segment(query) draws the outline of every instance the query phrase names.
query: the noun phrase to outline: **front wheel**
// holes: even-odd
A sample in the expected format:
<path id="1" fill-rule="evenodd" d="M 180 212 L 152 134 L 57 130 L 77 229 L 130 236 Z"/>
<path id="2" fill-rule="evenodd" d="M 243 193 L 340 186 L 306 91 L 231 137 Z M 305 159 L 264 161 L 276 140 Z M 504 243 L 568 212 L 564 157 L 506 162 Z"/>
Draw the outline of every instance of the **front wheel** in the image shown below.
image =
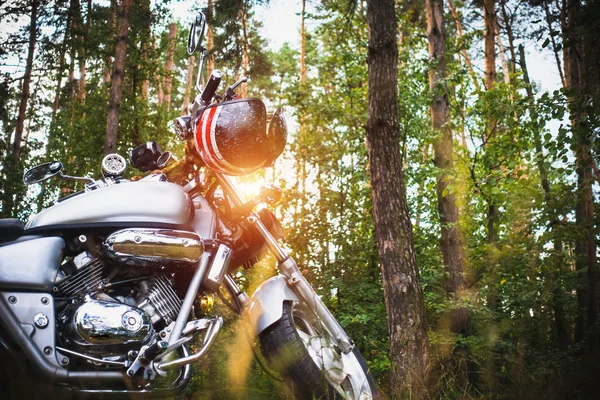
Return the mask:
<path id="1" fill-rule="evenodd" d="M 344 354 L 339 350 L 313 313 L 301 304 L 289 302 L 284 302 L 282 318 L 260 334 L 261 349 L 270 366 L 279 372 L 286 380 L 297 399 L 309 399 L 318 398 L 362 400 L 378 399 L 382 398 L 367 367 L 366 363 L 356 348 L 348 354 Z"/>

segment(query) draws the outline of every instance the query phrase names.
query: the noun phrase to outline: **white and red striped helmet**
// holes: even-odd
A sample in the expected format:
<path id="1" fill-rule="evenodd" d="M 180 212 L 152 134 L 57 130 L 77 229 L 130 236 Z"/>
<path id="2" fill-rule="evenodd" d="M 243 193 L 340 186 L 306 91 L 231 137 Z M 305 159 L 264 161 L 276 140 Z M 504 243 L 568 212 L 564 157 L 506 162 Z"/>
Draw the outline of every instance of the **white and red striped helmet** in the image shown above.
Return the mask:
<path id="1" fill-rule="evenodd" d="M 270 150 L 267 142 L 266 121 L 266 109 L 264 104 L 260 99 L 250 98 L 217 103 L 204 109 L 197 124 L 194 138 L 196 149 L 208 167 L 223 174 L 237 176 L 250 174 L 265 165 L 270 158 Z"/>

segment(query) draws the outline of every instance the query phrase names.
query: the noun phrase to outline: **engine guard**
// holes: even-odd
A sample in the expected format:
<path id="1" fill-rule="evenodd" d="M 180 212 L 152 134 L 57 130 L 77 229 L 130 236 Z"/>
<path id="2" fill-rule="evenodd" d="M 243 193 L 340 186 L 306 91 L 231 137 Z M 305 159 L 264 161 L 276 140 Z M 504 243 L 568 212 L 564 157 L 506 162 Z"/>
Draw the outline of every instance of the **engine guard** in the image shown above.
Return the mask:
<path id="1" fill-rule="evenodd" d="M 250 299 L 248 305 L 245 309 L 245 315 L 252 327 L 256 335 L 257 335 L 276 322 L 283 316 L 283 303 L 286 301 L 300 301 L 296 295 L 287 285 L 287 278 L 281 275 L 278 275 L 267 280 L 258 287 Z"/>

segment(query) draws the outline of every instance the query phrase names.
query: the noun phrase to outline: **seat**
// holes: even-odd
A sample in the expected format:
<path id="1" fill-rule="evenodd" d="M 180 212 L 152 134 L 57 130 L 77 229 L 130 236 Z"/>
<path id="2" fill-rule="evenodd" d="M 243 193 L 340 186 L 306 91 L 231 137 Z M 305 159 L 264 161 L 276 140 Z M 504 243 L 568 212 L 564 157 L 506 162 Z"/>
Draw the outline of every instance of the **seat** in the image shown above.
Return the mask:
<path id="1" fill-rule="evenodd" d="M 19 219 L 9 218 L 7 219 L 0 219 L 0 242 L 12 241 L 18 238 L 23 235 L 24 229 L 24 225 Z"/>

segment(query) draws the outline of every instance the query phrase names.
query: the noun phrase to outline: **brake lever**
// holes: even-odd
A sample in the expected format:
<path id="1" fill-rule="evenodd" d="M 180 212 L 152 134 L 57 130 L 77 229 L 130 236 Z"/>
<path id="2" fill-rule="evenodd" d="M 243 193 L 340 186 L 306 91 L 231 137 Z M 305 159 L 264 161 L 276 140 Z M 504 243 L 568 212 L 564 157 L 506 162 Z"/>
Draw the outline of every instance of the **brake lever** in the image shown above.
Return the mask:
<path id="1" fill-rule="evenodd" d="M 225 102 L 226 101 L 231 100 L 235 98 L 236 96 L 235 92 L 234 92 L 237 87 L 243 83 L 247 83 L 248 79 L 247 77 L 241 77 L 240 79 L 230 86 L 228 88 L 224 94 L 223 97 Z"/>

